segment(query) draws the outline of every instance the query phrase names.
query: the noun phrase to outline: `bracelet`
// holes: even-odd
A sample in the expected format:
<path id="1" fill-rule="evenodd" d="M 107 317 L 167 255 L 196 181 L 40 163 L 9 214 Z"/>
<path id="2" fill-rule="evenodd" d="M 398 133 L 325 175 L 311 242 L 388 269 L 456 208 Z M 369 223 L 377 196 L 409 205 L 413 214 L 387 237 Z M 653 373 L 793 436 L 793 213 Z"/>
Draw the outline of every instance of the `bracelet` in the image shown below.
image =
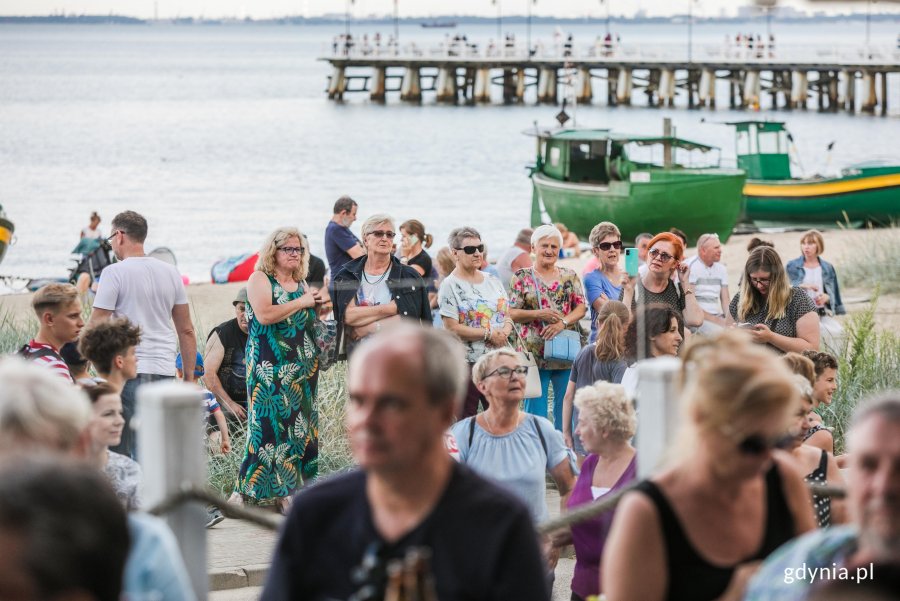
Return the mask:
<path id="1" fill-rule="evenodd" d="M 694 290 L 685 288 L 684 293 L 686 295 L 691 294 L 695 294 Z"/>
<path id="2" fill-rule="evenodd" d="M 488 328 L 485 328 L 485 331 L 483 339 L 484 342 L 487 342 L 490 336 L 491 332 L 492 331 Z"/>

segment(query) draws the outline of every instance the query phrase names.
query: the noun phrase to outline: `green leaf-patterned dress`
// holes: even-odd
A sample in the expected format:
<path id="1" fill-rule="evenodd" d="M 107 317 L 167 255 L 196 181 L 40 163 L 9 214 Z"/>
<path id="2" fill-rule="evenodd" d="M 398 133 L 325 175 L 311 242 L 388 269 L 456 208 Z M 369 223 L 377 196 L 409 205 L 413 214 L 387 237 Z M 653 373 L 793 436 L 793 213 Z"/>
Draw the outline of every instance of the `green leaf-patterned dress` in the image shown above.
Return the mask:
<path id="1" fill-rule="evenodd" d="M 307 329 L 311 329 L 315 316 L 314 309 L 302 309 L 276 324 L 264 325 L 259 322 L 248 302 L 247 313 L 249 331 L 246 349 L 248 401 L 247 445 L 237 482 L 237 492 L 262 504 L 290 495 L 304 483 L 316 479 L 318 467 L 318 414 L 316 400 L 316 388 L 318 372 L 317 350 Z M 293 292 L 288 292 L 270 275 L 273 304 L 284 304 L 302 296 L 305 291 L 303 283 Z"/>

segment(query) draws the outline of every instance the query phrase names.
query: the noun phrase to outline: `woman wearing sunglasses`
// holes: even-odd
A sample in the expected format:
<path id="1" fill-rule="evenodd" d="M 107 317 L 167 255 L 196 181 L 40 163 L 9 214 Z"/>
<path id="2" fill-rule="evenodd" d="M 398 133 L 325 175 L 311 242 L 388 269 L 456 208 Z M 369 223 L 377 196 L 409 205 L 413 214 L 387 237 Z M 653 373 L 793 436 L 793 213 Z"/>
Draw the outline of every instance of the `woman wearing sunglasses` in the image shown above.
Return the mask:
<path id="1" fill-rule="evenodd" d="M 657 235 L 651 239 L 647 257 L 647 271 L 643 276 L 629 278 L 622 289 L 621 300 L 631 308 L 633 315 L 637 306 L 655 303 L 665 304 L 682 313 L 685 327 L 699 327 L 703 322 L 704 314 L 696 300 L 693 289 L 689 285 L 689 266 L 682 262 L 684 251 L 684 244 L 678 236 L 672 233 L 664 232 Z M 680 286 L 676 287 L 671 278 L 676 273 Z"/>
<path id="2" fill-rule="evenodd" d="M 559 492 L 562 510 L 575 480 L 572 461 L 561 435 L 547 419 L 525 413 L 519 408 L 524 396 L 527 368 L 521 364 L 517 353 L 511 349 L 504 348 L 491 351 L 481 356 L 474 366 L 472 376 L 474 383 L 489 402 L 488 409 L 479 414 L 457 422 L 451 429 L 459 450 L 460 461 L 485 477 L 502 485 L 518 496 L 528 507 L 536 524 L 545 521 L 549 516 L 546 500 L 546 473 L 551 476 Z M 552 573 L 559 556 L 559 550 L 552 548 L 549 537 L 545 537 L 544 546 Z"/>
<path id="3" fill-rule="evenodd" d="M 456 335 L 467 346 L 467 361 L 471 369 L 481 356 L 492 349 L 506 346 L 512 329 L 506 292 L 499 279 L 480 270 L 483 260 L 484 246 L 478 231 L 470 227 L 453 229 L 449 236 L 448 244 L 455 259 L 455 268 L 441 283 L 438 295 L 438 302 L 444 328 Z M 476 415 L 480 401 L 486 408 L 487 401 L 474 382 L 470 382 L 461 417 Z"/>
<path id="4" fill-rule="evenodd" d="M 337 331 L 337 348 L 345 347 L 348 357 L 359 341 L 379 331 L 392 322 L 402 318 L 417 319 L 420 323 L 430 325 L 432 320 L 426 284 L 417 270 L 400 262 L 392 253 L 396 229 L 392 217 L 383 214 L 372 216 L 363 223 L 361 230 L 366 254 L 345 264 L 332 278 L 331 287 Z"/>
<path id="5" fill-rule="evenodd" d="M 568 383 L 572 362 L 544 358 L 545 341 L 551 340 L 565 330 L 580 332 L 579 321 L 587 312 L 582 283 L 576 272 L 568 268 L 557 266 L 559 250 L 562 243 L 562 237 L 558 229 L 551 225 L 544 225 L 535 229 L 532 235 L 532 251 L 535 256 L 534 268 L 518 270 L 512 277 L 510 295 L 510 314 L 514 322 L 522 324 L 519 332 L 527 350 L 533 354 L 539 368 L 542 388 L 542 396 L 525 400 L 525 411 L 540 416 L 547 416 L 549 388 L 552 382 L 555 397 L 560 402 L 554 402 L 553 421 L 556 428 L 562 430 L 563 397 Z"/>
<path id="6" fill-rule="evenodd" d="M 745 333 L 730 331 L 711 339 L 698 339 L 686 352 L 682 376 L 684 383 L 681 399 L 685 406 L 681 442 L 668 466 L 624 497 L 617 510 L 603 556 L 601 569 L 604 592 L 608 601 L 653 601 L 689 599 L 693 601 L 741 600 L 746 583 L 763 559 L 788 540 L 816 527 L 808 493 L 798 469 L 786 452 L 778 450 L 799 407 L 799 395 L 789 371 L 771 352 L 750 343 Z"/>
<path id="7" fill-rule="evenodd" d="M 622 287 L 627 280 L 627 276 L 620 268 L 620 259 L 623 246 L 619 229 L 611 222 L 601 222 L 592 229 L 589 239 L 594 257 L 598 259 L 598 267 L 584 275 L 584 286 L 591 314 L 591 342 L 596 340 L 598 327 L 597 320 L 598 311 L 611 299 L 616 301 L 620 298 Z"/>
<path id="8" fill-rule="evenodd" d="M 733 298 L 729 306 L 730 313 L 739 327 L 746 328 L 756 343 L 768 345 L 772 349 L 780 353 L 818 350 L 820 339 L 819 320 L 815 304 L 803 289 L 791 286 L 779 255 L 772 247 L 759 246 L 751 252 L 746 262 L 739 292 Z"/>

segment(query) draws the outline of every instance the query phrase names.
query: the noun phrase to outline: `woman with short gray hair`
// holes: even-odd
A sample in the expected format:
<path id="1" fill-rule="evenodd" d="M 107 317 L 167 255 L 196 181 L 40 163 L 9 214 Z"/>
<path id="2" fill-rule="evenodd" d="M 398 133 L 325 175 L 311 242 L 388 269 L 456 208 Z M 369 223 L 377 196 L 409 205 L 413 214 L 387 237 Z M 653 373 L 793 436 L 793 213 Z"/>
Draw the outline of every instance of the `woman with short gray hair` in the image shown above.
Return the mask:
<path id="1" fill-rule="evenodd" d="M 427 295 L 427 285 L 416 270 L 402 263 L 392 253 L 396 230 L 393 219 L 389 215 L 378 214 L 366 219 L 361 228 L 364 248 L 367 254 L 345 263 L 338 273 L 333 275 L 331 291 L 338 334 L 338 349 L 343 345 L 348 355 L 352 352 L 358 342 L 380 330 L 386 325 L 402 318 L 417 319 L 421 323 L 430 325 L 432 317 Z"/>
<path id="2" fill-rule="evenodd" d="M 484 251 L 484 245 L 476 229 L 469 227 L 453 229 L 448 239 L 448 243 L 455 257 L 456 265 L 452 272 L 442 281 L 438 295 L 438 303 L 444 328 L 458 337 L 467 347 L 466 357 L 470 370 L 483 355 L 490 350 L 507 346 L 509 337 L 512 332 L 512 323 L 508 315 L 508 301 L 505 289 L 499 279 L 480 270 Z M 477 414 L 479 402 L 486 408 L 487 401 L 474 383 L 470 383 L 461 415 L 465 417 Z"/>
<path id="3" fill-rule="evenodd" d="M 510 314 L 513 321 L 522 325 L 519 334 L 527 350 L 533 354 L 539 368 L 542 388 L 541 396 L 525 400 L 525 410 L 536 415 L 547 417 L 549 390 L 552 382 L 555 400 L 553 410 L 553 421 L 556 428 L 562 431 L 562 400 L 566 390 L 572 365 L 571 361 L 544 358 L 545 343 L 566 330 L 581 333 L 579 321 L 587 311 L 582 283 L 576 272 L 566 267 L 556 266 L 563 237 L 555 226 L 545 224 L 535 229 L 532 235 L 532 251 L 535 256 L 534 267 L 517 271 L 512 278 L 510 296 Z"/>

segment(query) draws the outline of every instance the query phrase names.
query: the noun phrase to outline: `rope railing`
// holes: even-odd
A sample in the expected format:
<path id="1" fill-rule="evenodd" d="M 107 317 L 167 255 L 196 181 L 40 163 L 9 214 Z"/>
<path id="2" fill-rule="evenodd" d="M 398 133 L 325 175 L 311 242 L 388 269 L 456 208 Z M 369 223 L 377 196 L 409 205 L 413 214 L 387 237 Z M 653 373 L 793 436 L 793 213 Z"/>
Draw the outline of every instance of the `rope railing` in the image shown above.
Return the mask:
<path id="1" fill-rule="evenodd" d="M 226 518 L 245 520 L 262 528 L 273 531 L 279 529 L 280 521 L 269 513 L 228 503 L 224 498 L 207 488 L 186 484 L 181 489 L 146 511 L 153 515 L 160 516 L 171 511 L 186 502 L 197 502 L 216 506 Z M 538 534 L 545 535 L 593 518 L 615 508 L 625 494 L 633 489 L 637 483 L 633 483 L 612 494 L 573 509 L 558 517 L 544 522 L 537 526 Z M 807 483 L 808 490 L 814 495 L 839 499 L 846 498 L 846 487 L 815 483 Z"/>

